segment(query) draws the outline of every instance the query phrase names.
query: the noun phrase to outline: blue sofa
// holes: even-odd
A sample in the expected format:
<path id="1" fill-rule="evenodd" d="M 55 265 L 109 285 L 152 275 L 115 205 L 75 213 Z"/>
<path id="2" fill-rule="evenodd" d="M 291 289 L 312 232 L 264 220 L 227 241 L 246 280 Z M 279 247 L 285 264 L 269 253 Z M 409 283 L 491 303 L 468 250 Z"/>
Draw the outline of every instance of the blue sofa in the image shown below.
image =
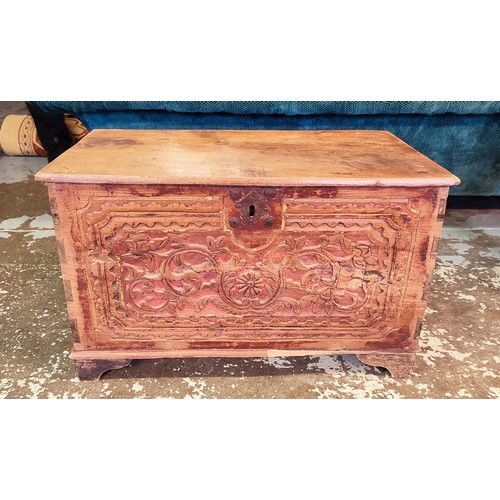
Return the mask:
<path id="1" fill-rule="evenodd" d="M 462 184 L 451 188 L 450 195 L 487 196 L 500 195 L 500 101 L 224 101 L 31 101 L 47 113 L 69 112 L 83 121 L 87 128 L 150 129 L 381 129 L 388 130 L 462 179 Z"/>

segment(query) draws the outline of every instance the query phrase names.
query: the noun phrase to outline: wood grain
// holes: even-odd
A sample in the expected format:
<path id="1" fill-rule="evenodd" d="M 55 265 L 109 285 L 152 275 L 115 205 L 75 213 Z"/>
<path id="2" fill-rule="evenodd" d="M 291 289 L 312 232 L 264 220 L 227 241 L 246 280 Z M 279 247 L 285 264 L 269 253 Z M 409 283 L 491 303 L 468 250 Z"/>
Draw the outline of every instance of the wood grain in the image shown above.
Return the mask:
<path id="1" fill-rule="evenodd" d="M 137 184 L 178 184 L 281 186 L 312 185 L 316 186 L 337 185 L 378 186 L 448 186 L 460 183 L 458 178 L 387 131 L 297 131 L 159 130 L 95 130 L 36 174 L 36 180 L 48 182 Z"/>

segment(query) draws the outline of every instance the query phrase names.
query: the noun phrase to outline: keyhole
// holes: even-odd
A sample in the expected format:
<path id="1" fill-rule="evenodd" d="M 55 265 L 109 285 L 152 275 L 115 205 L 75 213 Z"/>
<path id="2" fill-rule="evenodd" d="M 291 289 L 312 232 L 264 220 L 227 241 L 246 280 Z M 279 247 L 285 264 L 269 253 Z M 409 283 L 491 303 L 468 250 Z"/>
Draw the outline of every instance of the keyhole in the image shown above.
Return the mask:
<path id="1" fill-rule="evenodd" d="M 249 208 L 249 215 L 250 217 L 254 217 L 255 213 L 255 205 L 250 205 Z"/>

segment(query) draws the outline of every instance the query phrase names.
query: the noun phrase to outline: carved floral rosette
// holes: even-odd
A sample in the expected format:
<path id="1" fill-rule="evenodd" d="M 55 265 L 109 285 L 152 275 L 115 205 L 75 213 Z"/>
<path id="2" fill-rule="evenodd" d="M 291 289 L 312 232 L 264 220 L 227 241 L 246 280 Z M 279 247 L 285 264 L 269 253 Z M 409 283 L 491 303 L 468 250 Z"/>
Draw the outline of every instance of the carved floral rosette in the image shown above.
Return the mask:
<path id="1" fill-rule="evenodd" d="M 222 221 L 221 200 L 215 197 L 208 199 L 171 197 L 158 199 L 143 198 L 125 199 L 95 198 L 79 212 L 80 231 L 85 237 L 87 270 L 92 286 L 90 291 L 95 325 L 108 338 L 126 338 L 140 340 L 155 340 L 191 338 L 210 339 L 234 339 L 240 331 L 255 339 L 358 337 L 380 339 L 389 333 L 387 322 L 398 317 L 404 294 L 404 285 L 409 267 L 408 251 L 419 213 L 407 200 L 379 201 L 285 200 L 287 214 L 283 229 L 276 229 L 266 247 L 255 252 L 243 247 Z"/>

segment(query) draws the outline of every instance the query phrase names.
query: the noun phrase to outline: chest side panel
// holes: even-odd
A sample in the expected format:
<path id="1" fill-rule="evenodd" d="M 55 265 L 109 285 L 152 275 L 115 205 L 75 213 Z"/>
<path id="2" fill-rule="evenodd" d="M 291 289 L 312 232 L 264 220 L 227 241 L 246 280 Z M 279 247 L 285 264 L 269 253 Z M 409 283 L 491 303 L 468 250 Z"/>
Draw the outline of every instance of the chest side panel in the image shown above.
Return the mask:
<path id="1" fill-rule="evenodd" d="M 99 187 L 75 190 L 75 230 L 78 234 L 79 257 L 88 287 L 82 291 L 92 319 L 88 337 L 96 346 L 145 345 L 161 346 L 163 342 L 206 341 L 341 340 L 345 343 L 360 341 L 383 342 L 409 325 L 408 302 L 422 292 L 425 258 L 419 257 L 427 251 L 430 198 L 417 190 L 406 192 L 394 189 L 233 188 Z"/>

